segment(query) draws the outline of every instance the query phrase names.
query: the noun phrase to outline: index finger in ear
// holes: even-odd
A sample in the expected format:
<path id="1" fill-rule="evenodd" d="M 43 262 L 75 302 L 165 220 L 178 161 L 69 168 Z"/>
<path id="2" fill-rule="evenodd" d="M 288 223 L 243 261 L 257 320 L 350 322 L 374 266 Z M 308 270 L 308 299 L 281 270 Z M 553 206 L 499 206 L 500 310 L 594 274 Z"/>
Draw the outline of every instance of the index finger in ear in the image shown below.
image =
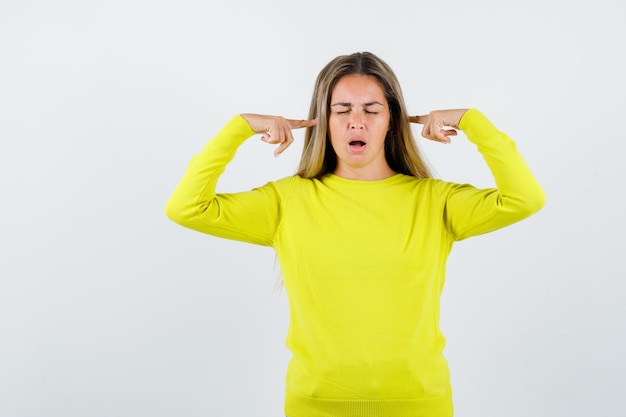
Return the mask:
<path id="1" fill-rule="evenodd" d="M 288 124 L 290 129 L 297 129 L 301 128 L 312 127 L 316 125 L 317 123 L 317 119 L 301 120 L 297 120 L 287 119 Z"/>
<path id="2" fill-rule="evenodd" d="M 428 116 L 423 116 L 417 115 L 415 116 L 409 116 L 409 122 L 412 123 L 422 124 L 426 124 L 428 120 Z"/>

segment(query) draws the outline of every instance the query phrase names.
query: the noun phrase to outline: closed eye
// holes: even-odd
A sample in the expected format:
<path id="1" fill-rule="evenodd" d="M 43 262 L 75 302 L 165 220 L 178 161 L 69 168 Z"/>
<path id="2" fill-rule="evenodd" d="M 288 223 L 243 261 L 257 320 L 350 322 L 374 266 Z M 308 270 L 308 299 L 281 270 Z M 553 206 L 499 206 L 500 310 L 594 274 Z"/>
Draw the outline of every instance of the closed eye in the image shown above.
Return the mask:
<path id="1" fill-rule="evenodd" d="M 351 109 L 347 109 L 349 110 L 336 111 L 337 114 L 346 114 L 350 113 Z M 375 115 L 379 113 L 374 111 L 364 110 L 364 113 L 372 115 Z"/>

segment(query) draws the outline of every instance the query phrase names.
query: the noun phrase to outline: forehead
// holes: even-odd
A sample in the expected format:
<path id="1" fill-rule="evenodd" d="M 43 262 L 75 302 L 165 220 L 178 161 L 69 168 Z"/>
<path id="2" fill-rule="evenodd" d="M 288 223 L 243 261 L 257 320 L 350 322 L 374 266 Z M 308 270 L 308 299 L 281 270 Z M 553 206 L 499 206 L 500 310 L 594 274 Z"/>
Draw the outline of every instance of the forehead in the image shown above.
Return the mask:
<path id="1" fill-rule="evenodd" d="M 331 101 L 346 101 L 353 103 L 374 101 L 386 102 L 383 89 L 379 81 L 374 77 L 369 75 L 355 74 L 350 74 L 340 78 L 335 85 L 332 91 L 331 97 Z"/>

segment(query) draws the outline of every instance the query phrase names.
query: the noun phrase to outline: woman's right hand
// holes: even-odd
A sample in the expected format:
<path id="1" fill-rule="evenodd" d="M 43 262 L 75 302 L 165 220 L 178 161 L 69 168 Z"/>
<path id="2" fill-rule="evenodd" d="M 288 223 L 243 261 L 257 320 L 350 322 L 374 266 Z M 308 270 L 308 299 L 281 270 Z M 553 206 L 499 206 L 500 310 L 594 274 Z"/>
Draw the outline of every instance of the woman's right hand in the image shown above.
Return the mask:
<path id="1" fill-rule="evenodd" d="M 262 135 L 261 140 L 270 144 L 279 144 L 274 153 L 275 157 L 279 156 L 285 149 L 289 147 L 294 140 L 291 130 L 316 126 L 317 119 L 307 120 L 293 120 L 278 116 L 272 116 L 246 113 L 241 115 L 255 132 Z"/>

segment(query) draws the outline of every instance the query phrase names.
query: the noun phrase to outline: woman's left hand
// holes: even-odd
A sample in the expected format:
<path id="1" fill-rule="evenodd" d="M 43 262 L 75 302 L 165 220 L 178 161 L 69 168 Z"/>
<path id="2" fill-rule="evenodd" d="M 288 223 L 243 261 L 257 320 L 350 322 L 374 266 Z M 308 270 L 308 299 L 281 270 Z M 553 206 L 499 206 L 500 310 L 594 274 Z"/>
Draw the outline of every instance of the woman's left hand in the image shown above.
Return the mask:
<path id="1" fill-rule="evenodd" d="M 444 143 L 451 143 L 450 136 L 456 136 L 460 121 L 463 116 L 468 109 L 452 109 L 450 110 L 438 110 L 430 112 L 428 115 L 419 116 L 410 116 L 408 120 L 412 123 L 423 124 L 422 136 L 428 139 Z"/>

